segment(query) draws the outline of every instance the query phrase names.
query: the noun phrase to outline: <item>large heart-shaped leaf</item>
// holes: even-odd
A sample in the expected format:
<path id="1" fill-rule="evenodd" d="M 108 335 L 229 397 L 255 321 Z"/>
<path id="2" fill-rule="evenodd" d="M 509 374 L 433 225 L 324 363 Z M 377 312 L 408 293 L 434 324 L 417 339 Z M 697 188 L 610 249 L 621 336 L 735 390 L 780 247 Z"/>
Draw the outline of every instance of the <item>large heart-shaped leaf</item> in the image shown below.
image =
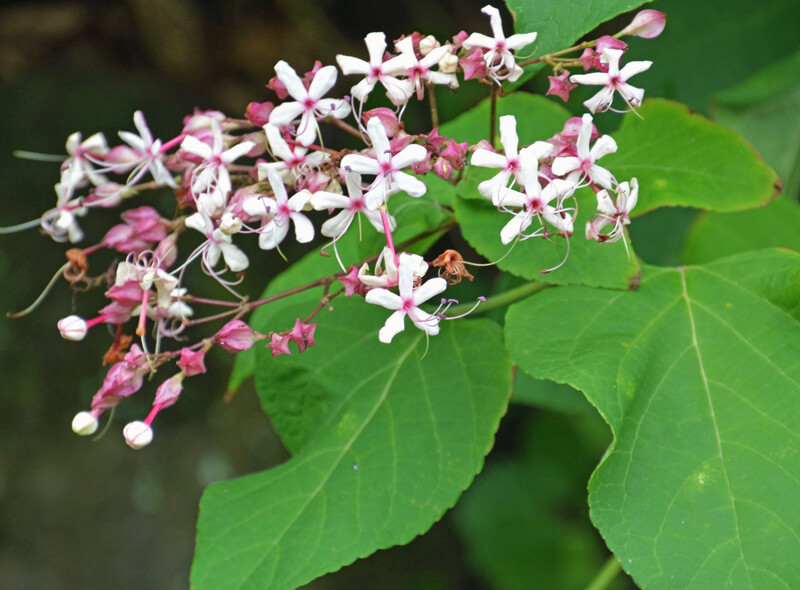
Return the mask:
<path id="1" fill-rule="evenodd" d="M 517 33 L 537 32 L 536 51 L 537 56 L 565 49 L 574 44 L 578 39 L 604 22 L 622 13 L 632 10 L 648 1 L 638 0 L 605 0 L 589 3 L 579 0 L 506 0 L 506 4 L 515 19 L 514 27 Z M 519 83 L 530 78 L 544 66 L 540 62 L 527 67 Z"/>
<path id="2" fill-rule="evenodd" d="M 245 588 L 291 589 L 382 548 L 405 543 L 425 531 L 450 508 L 480 470 L 510 393 L 510 367 L 498 325 L 485 320 L 447 322 L 428 348 L 424 334 L 416 330 L 398 335 L 390 346 L 378 343 L 377 332 L 388 313 L 360 302 L 337 302 L 335 312 L 320 317 L 317 333 L 318 345 L 297 356 L 264 359 L 259 368 L 258 387 L 277 413 L 291 414 L 309 403 L 326 411 L 313 413 L 314 420 L 297 422 L 288 439 L 299 450 L 289 461 L 268 471 L 208 487 L 201 501 L 196 555 L 191 577 L 192 587 L 198 590 L 241 590 Z M 285 431 L 291 421 L 281 420 Z"/>
<path id="3" fill-rule="evenodd" d="M 626 115 L 620 128 L 614 135 L 618 145 L 617 152 L 602 159 L 602 163 L 621 181 L 636 177 L 640 186 L 638 203 L 632 214 L 638 215 L 661 206 L 683 206 L 720 211 L 735 211 L 763 205 L 779 193 L 780 185 L 777 176 L 753 149 L 738 134 L 691 111 L 685 106 L 666 100 L 647 100 L 638 112 Z"/>
<path id="4" fill-rule="evenodd" d="M 800 302 L 800 256 L 791 252 L 765 251 L 725 259 L 707 266 L 669 269 L 645 267 L 638 292 L 613 292 L 574 287 L 547 290 L 510 308 L 505 331 L 513 360 L 534 376 L 566 382 L 582 390 L 611 426 L 616 441 L 590 481 L 590 502 L 593 520 L 624 567 L 645 588 L 783 588 L 800 586 L 800 561 L 789 557 L 800 554 L 800 513 L 795 506 L 800 490 L 800 326 L 796 320 Z"/>

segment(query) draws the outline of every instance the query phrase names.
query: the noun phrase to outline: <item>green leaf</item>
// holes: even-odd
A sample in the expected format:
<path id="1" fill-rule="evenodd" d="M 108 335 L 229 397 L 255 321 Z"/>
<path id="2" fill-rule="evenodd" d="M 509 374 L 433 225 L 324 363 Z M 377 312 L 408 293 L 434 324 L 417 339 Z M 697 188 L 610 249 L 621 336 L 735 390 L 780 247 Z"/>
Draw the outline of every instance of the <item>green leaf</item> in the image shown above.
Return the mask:
<path id="1" fill-rule="evenodd" d="M 503 245 L 500 240 L 500 231 L 512 216 L 499 212 L 487 199 L 469 200 L 463 198 L 456 201 L 455 211 L 464 237 L 479 253 L 491 261 L 496 261 L 499 268 L 528 279 L 545 280 L 554 284 L 580 284 L 619 289 L 627 289 L 638 280 L 639 266 L 634 256 L 629 260 L 623 243 L 600 244 L 587 240 L 580 234 L 587 218 L 575 222 L 576 234 L 569 241 L 569 254 L 563 266 L 545 275 L 541 272 L 561 265 L 567 254 L 565 238 L 557 237 L 548 240 L 533 238 L 518 242 L 514 245 Z M 578 198 L 578 211 L 593 211 L 596 205 L 594 197 L 584 192 Z"/>
<path id="2" fill-rule="evenodd" d="M 800 256 L 791 252 L 767 251 L 728 258 L 706 266 L 671 269 L 645 268 L 638 292 L 613 292 L 574 287 L 547 290 L 509 308 L 506 337 L 514 361 L 534 376 L 567 383 L 582 390 L 611 426 L 615 442 L 590 481 L 591 517 L 626 570 L 644 588 L 783 588 L 800 586 L 800 561 L 786 557 L 800 554 L 800 514 L 795 505 L 800 493 L 800 356 L 800 327 L 795 318 L 800 305 Z"/>
<path id="3" fill-rule="evenodd" d="M 669 0 L 656 3 L 653 7 L 668 14 L 665 31 L 656 39 L 624 38 L 630 44 L 626 59 L 646 59 L 654 62 L 650 69 L 632 79 L 635 86 L 646 89 L 646 96 L 661 96 L 685 103 L 695 110 L 706 113 L 712 96 L 724 89 L 744 81 L 764 66 L 796 51 L 800 46 L 800 37 L 795 33 L 800 27 L 800 15 L 796 0 L 770 0 L 755 6 L 751 0 Z"/>
<path id="4" fill-rule="evenodd" d="M 800 119 L 797 115 L 800 110 L 800 50 L 784 60 L 769 65 L 741 84 L 716 96 L 711 110 L 714 120 L 738 132 L 754 146 L 785 182 L 784 193 L 793 197 L 797 196 L 800 183 Z"/>
<path id="5" fill-rule="evenodd" d="M 782 195 L 764 207 L 750 211 L 727 213 L 709 212 L 701 215 L 691 227 L 684 250 L 684 261 L 690 264 L 700 264 L 741 252 L 772 247 L 784 247 L 800 252 L 800 205 Z"/>
<path id="6" fill-rule="evenodd" d="M 319 345 L 301 354 L 265 361 L 259 367 L 259 389 L 267 385 L 303 406 L 305 400 L 324 398 L 327 409 L 301 436 L 307 441 L 292 459 L 268 471 L 208 487 L 201 501 L 196 555 L 190 583 L 197 590 L 240 590 L 246 588 L 292 589 L 384 547 L 406 543 L 425 531 L 451 507 L 480 470 L 510 393 L 510 367 L 498 325 L 484 320 L 447 322 L 428 348 L 424 334 L 409 326 L 390 346 L 377 342 L 377 331 L 387 317 L 387 311 L 355 301 L 338 302 L 334 313 L 321 316 L 316 334 Z M 268 379 L 274 369 L 283 380 Z M 291 400 L 277 400 L 287 409 Z"/>
<path id="7" fill-rule="evenodd" d="M 514 28 L 517 33 L 538 32 L 537 40 L 531 47 L 535 47 L 537 56 L 565 49 L 575 44 L 577 40 L 594 29 L 599 25 L 622 13 L 632 10 L 650 0 L 605 0 L 590 3 L 580 0 L 506 0 L 506 4 L 515 19 Z M 544 66 L 540 62 L 527 67 L 518 85 L 529 79 Z M 524 49 L 516 53 L 521 54 L 528 50 Z"/>
<path id="8" fill-rule="evenodd" d="M 571 115 L 565 108 L 542 96 L 524 92 L 516 92 L 497 99 L 497 118 L 504 115 L 515 115 L 517 122 L 517 132 L 521 146 L 527 145 L 539 140 L 545 140 L 562 130 L 564 123 Z M 491 102 L 486 98 L 477 105 L 451 121 L 441 126 L 440 134 L 454 139 L 458 142 L 468 142 L 473 145 L 483 139 L 488 140 L 490 129 Z"/>
<path id="9" fill-rule="evenodd" d="M 320 278 L 342 272 L 334 255 L 322 256 L 319 250 L 314 249 L 277 276 L 270 282 L 260 298 L 264 299 L 306 285 Z M 279 332 L 293 328 L 295 318 L 289 318 L 284 313 L 287 308 L 295 306 L 299 303 L 305 303 L 307 307 L 299 312 L 305 317 L 309 314 L 324 295 L 324 286 L 318 286 L 283 299 L 279 299 L 255 309 L 248 322 L 253 329 L 262 333 Z M 235 392 L 248 379 L 254 375 L 256 367 L 256 357 L 260 354 L 268 354 L 259 345 L 236 355 L 232 372 L 228 384 L 228 392 Z M 358 262 L 357 228 L 354 229 L 337 242 L 338 251 L 343 260 Z M 337 288 L 341 285 L 335 282 L 333 289 Z"/>
<path id="10" fill-rule="evenodd" d="M 452 516 L 470 556 L 470 560 L 489 582 L 489 587 L 501 590 L 529 590 L 533 588 L 566 590 L 586 588 L 608 556 L 601 539 L 590 523 L 586 502 L 585 483 L 596 464 L 598 455 L 607 447 L 610 438 L 607 427 L 593 409 L 579 416 L 560 416 L 542 412 L 521 424 L 522 449 L 510 457 L 506 454 L 490 457 L 484 471 L 467 492 L 454 510 Z M 629 588 L 629 582 L 620 575 L 608 588 Z"/>
<path id="11" fill-rule="evenodd" d="M 620 129 L 614 135 L 618 145 L 618 151 L 602 159 L 602 165 L 612 171 L 620 182 L 635 177 L 639 180 L 639 201 L 632 214 L 639 215 L 661 206 L 683 206 L 721 211 L 732 211 L 750 208 L 764 204 L 779 193 L 778 177 L 739 135 L 692 112 L 685 106 L 663 100 L 647 100 L 637 113 L 626 114 Z"/>

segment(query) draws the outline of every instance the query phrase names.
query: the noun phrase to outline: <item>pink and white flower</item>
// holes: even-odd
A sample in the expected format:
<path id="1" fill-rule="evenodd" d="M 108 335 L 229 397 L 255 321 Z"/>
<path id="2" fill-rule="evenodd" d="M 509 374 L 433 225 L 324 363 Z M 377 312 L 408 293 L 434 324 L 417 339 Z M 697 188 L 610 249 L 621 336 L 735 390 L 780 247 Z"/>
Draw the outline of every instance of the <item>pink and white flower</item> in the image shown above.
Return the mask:
<path id="1" fill-rule="evenodd" d="M 574 75 L 569 78 L 571 82 L 579 84 L 604 86 L 599 92 L 583 103 L 590 112 L 594 113 L 606 111 L 610 108 L 613 101 L 614 93 L 618 92 L 623 99 L 632 110 L 640 106 L 644 95 L 644 90 L 633 86 L 627 83 L 628 79 L 634 75 L 648 70 L 653 63 L 650 61 L 638 61 L 630 62 L 620 69 L 619 64 L 623 50 L 606 48 L 602 51 L 600 59 L 608 63 L 608 71 Z"/>
<path id="2" fill-rule="evenodd" d="M 284 85 L 289 94 L 295 101 L 281 104 L 273 109 L 269 118 L 270 123 L 279 127 L 286 127 L 299 117 L 300 121 L 296 135 L 298 141 L 305 146 L 312 144 L 319 134 L 317 119 L 330 116 L 340 119 L 347 117 L 351 110 L 348 102 L 343 99 L 322 98 L 335 85 L 337 78 L 336 66 L 325 66 L 316 71 L 307 89 L 294 69 L 286 62 L 282 60 L 275 65 L 275 71 L 279 79 Z"/>
<path id="3" fill-rule="evenodd" d="M 551 166 L 552 173 L 560 177 L 566 176 L 567 180 L 576 184 L 584 180 L 603 188 L 611 189 L 615 181 L 613 175 L 606 169 L 596 164 L 597 160 L 608 154 L 616 152 L 617 145 L 614 139 L 607 135 L 600 136 L 590 150 L 589 144 L 593 129 L 592 116 L 584 113 L 576 144 L 576 156 L 563 156 L 555 158 Z"/>
<path id="4" fill-rule="evenodd" d="M 399 295 L 383 288 L 376 288 L 369 291 L 365 297 L 368 303 L 382 306 L 394 312 L 387 320 L 379 332 L 379 340 L 384 343 L 390 343 L 395 335 L 404 330 L 406 315 L 413 322 L 415 326 L 430 336 L 438 335 L 440 319 L 438 315 L 425 312 L 419 306 L 433 297 L 443 292 L 447 287 L 447 281 L 443 278 L 439 277 L 431 279 L 414 289 L 413 262 L 408 254 L 402 252 L 399 256 L 398 285 Z"/>
<path id="5" fill-rule="evenodd" d="M 337 55 L 336 60 L 344 75 L 362 74 L 366 77 L 351 88 L 351 94 L 361 103 L 365 102 L 369 95 L 379 82 L 384 88 L 390 101 L 397 106 L 406 105 L 413 92 L 413 84 L 407 80 L 400 80 L 397 76 L 407 76 L 414 61 L 409 55 L 403 54 L 391 58 L 384 62 L 383 57 L 387 46 L 385 34 L 380 32 L 374 32 L 367 35 L 364 39 L 368 49 L 369 61 L 345 55 Z"/>
<path id="6" fill-rule="evenodd" d="M 358 214 L 363 213 L 372 226 L 382 233 L 384 232 L 380 211 L 373 209 L 368 209 L 362 192 L 360 175 L 354 172 L 345 172 L 345 181 L 348 193 L 347 197 L 341 194 L 324 191 L 318 191 L 312 194 L 310 202 L 314 210 L 341 209 L 338 214 L 324 222 L 319 232 L 324 236 L 335 239 L 339 238 L 348 230 L 354 219 Z M 390 231 L 395 229 L 396 223 L 390 215 Z"/>
<path id="7" fill-rule="evenodd" d="M 499 10 L 491 5 L 487 5 L 480 11 L 489 16 L 493 37 L 478 33 L 473 33 L 466 38 L 463 43 L 464 49 L 469 50 L 476 48 L 482 50 L 485 63 L 488 69 L 488 77 L 499 84 L 504 80 L 515 81 L 522 75 L 523 69 L 516 64 L 516 58 L 511 52 L 522 48 L 534 42 L 537 36 L 537 32 L 510 35 L 507 39 L 504 34 Z"/>
<path id="8" fill-rule="evenodd" d="M 388 197 L 402 191 L 413 197 L 419 197 L 425 194 L 427 188 L 425 183 L 402 170 L 428 157 L 428 151 L 419 144 L 408 145 L 396 154 L 392 152 L 386 131 L 378 117 L 374 117 L 367 123 L 367 129 L 375 156 L 371 157 L 361 154 L 349 154 L 342 158 L 341 167 L 346 171 L 376 176 L 365 196 L 368 209 L 376 209 L 387 201 Z"/>
<path id="9" fill-rule="evenodd" d="M 294 224 L 295 237 L 299 243 L 306 243 L 312 241 L 314 237 L 314 227 L 310 220 L 300 212 L 305 208 L 311 197 L 311 193 L 307 190 L 303 190 L 289 198 L 286 188 L 277 171 L 268 168 L 267 173 L 269 183 L 273 191 L 274 199 L 261 195 L 251 197 L 244 201 L 242 205 L 244 211 L 249 215 L 262 218 L 264 222 L 261 228 L 257 230 L 259 234 L 259 248 L 266 250 L 274 249 L 285 239 L 288 234 L 290 222 Z"/>

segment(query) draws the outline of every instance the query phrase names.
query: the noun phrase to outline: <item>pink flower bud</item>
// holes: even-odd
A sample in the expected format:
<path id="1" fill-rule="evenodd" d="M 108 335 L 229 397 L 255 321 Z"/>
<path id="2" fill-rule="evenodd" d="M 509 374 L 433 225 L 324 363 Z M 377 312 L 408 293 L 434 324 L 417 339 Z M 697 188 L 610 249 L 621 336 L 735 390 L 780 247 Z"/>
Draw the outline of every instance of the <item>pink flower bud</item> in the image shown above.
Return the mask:
<path id="1" fill-rule="evenodd" d="M 599 38 L 596 43 L 595 50 L 598 55 L 603 53 L 604 50 L 609 49 L 614 49 L 623 51 L 627 50 L 627 44 L 623 41 L 614 37 L 606 35 Z"/>
<path id="2" fill-rule="evenodd" d="M 84 339 L 88 331 L 88 327 L 86 321 L 82 318 L 76 315 L 70 315 L 58 321 L 58 329 L 62 337 L 67 340 L 74 341 L 80 341 Z"/>
<path id="3" fill-rule="evenodd" d="M 134 421 L 127 424 L 123 430 L 123 435 L 128 446 L 135 450 L 138 450 L 146 446 L 152 442 L 153 436 L 153 432 L 151 427 L 142 421 Z"/>
<path id="4" fill-rule="evenodd" d="M 387 136 L 392 137 L 398 133 L 402 128 L 402 127 L 398 120 L 394 110 L 384 107 L 378 107 L 365 112 L 363 116 L 364 122 L 367 123 L 372 118 L 377 117 L 383 125 L 386 130 Z"/>
<path id="5" fill-rule="evenodd" d="M 155 406 L 159 406 L 159 410 L 163 409 L 172 405 L 176 402 L 181 393 L 183 388 L 182 383 L 186 375 L 182 371 L 165 381 L 158 387 L 153 404 Z"/>
<path id="6" fill-rule="evenodd" d="M 98 420 L 91 412 L 83 411 L 76 414 L 72 422 L 72 429 L 74 433 L 84 437 L 95 433 L 98 427 Z"/>
<path id="7" fill-rule="evenodd" d="M 633 20 L 621 33 L 623 35 L 632 35 L 647 39 L 651 39 L 659 36 L 665 27 L 666 14 L 652 9 L 646 9 L 641 11 L 635 16 Z"/>
<path id="8" fill-rule="evenodd" d="M 572 83 L 569 81 L 570 71 L 564 71 L 563 73 L 557 76 L 547 76 L 550 83 L 550 86 L 545 96 L 554 95 L 560 97 L 566 102 L 569 100 L 569 92 L 573 89 L 577 87 L 577 84 Z"/>
<path id="9" fill-rule="evenodd" d="M 206 372 L 206 368 L 204 364 L 205 349 L 201 349 L 197 351 L 192 351 L 186 347 L 181 350 L 180 360 L 177 363 L 178 366 L 188 378 L 189 377 Z"/>
<path id="10" fill-rule="evenodd" d="M 233 353 L 237 353 L 251 348 L 253 344 L 261 335 L 254 331 L 242 320 L 232 320 L 225 325 L 214 337 L 214 342 L 218 343 L 227 351 Z"/>
<path id="11" fill-rule="evenodd" d="M 249 122 L 258 127 L 262 127 L 268 122 L 270 114 L 274 107 L 273 103 L 268 101 L 263 103 L 253 102 L 249 103 L 246 109 L 245 115 Z"/>

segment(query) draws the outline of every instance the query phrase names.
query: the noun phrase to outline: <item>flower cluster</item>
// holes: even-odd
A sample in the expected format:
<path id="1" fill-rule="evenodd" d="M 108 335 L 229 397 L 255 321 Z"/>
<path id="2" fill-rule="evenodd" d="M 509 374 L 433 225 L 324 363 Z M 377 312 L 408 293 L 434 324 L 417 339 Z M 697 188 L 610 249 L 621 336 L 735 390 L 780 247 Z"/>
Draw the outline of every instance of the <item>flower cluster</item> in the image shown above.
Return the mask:
<path id="1" fill-rule="evenodd" d="M 392 312 L 378 333 L 379 342 L 388 343 L 405 328 L 406 317 L 427 336 L 435 336 L 453 299 L 446 299 L 434 310 L 423 305 L 469 274 L 463 256 L 450 249 L 433 261 L 446 277 L 425 278 L 430 266 L 423 257 L 395 247 L 393 236 L 398 223 L 391 213 L 398 199 L 427 198 L 427 173 L 457 184 L 466 165 L 497 169 L 497 173 L 477 188 L 508 220 L 497 239 L 506 244 L 534 237 L 571 237 L 577 217 L 576 190 L 588 186 L 597 193 L 598 211 L 586 224 L 586 237 L 603 243 L 621 240 L 639 191 L 636 179 L 620 183 L 597 161 L 618 148 L 612 137 L 598 134 L 590 114 L 566 121 L 562 132 L 520 148 L 513 115 L 499 118 L 501 151 L 484 140 L 473 146 L 439 134 L 434 107 L 432 128 L 416 134 L 407 132 L 401 119 L 407 102 L 431 96 L 435 85 L 458 89 L 459 79 L 484 81 L 494 87 L 519 79 L 524 71 L 514 52 L 534 43 L 537 33 L 505 35 L 498 9 L 486 6 L 492 35 L 459 33 L 448 42 L 414 33 L 395 41 L 391 55 L 383 32 L 366 35 L 367 59 L 338 55 L 337 66 L 318 63 L 301 77 L 286 61 L 278 61 L 269 85 L 284 102 L 251 103 L 240 120 L 216 111 L 197 111 L 185 118 L 182 132 L 168 140 L 154 139 L 141 111 L 133 116 L 136 132 L 119 131 L 120 144 L 113 145 L 102 135 L 70 135 L 56 190 L 56 205 L 37 220 L 43 232 L 58 242 L 78 243 L 85 237 L 78 221 L 95 207 L 114 208 L 135 202 L 95 245 L 70 250 L 62 273 L 69 282 L 84 287 L 105 285 L 106 303 L 91 320 L 74 313 L 57 322 L 63 338 L 80 342 L 94 325 L 107 324 L 116 335 L 103 361 L 111 366 L 88 411 L 77 413 L 72 429 L 83 436 L 96 432 L 99 416 L 142 388 L 145 381 L 174 361 L 176 370 L 158 386 L 150 414 L 125 426 L 124 438 L 132 448 L 140 448 L 152 441 L 155 415 L 178 401 L 186 378 L 205 373 L 204 355 L 215 346 L 235 355 L 262 341 L 274 357 L 315 346 L 315 316 L 339 295 L 356 296 Z M 251 262 L 239 244 L 254 233 L 262 251 L 278 250 L 287 239 L 310 244 L 319 232 L 336 253 L 342 271 L 278 296 L 253 301 L 235 290 Z M 592 53 L 579 58 L 601 73 L 570 76 L 571 83 L 602 84 L 603 90 L 585 104 L 592 113 L 608 108 L 616 91 L 632 109 L 641 104 L 643 92 L 627 84 L 628 77 L 649 67 L 649 62 L 631 62 L 620 69 L 621 47 L 600 40 Z M 323 286 L 324 296 L 309 314 L 263 335 L 242 320 L 254 308 L 299 291 Z M 341 260 L 336 244 L 362 216 L 386 245 L 366 261 Z M 193 263 L 229 291 L 230 301 L 190 295 L 183 277 Z M 365 143 L 359 151 L 323 147 L 324 124 L 336 125 Z M 152 189 L 172 190 L 179 212 L 169 219 L 140 199 Z M 112 272 L 89 277 L 89 259 L 105 251 L 125 255 Z M 395 108 L 363 109 L 371 93 L 380 85 Z M 331 98 L 340 73 L 360 77 L 343 98 Z M 199 340 L 189 328 L 217 321 L 226 323 Z M 652 17 L 625 34 L 653 33 Z M 205 305 L 218 308 L 216 313 L 198 313 Z M 314 224 L 320 212 L 328 215 L 318 228 Z M 343 287 L 330 292 L 337 280 Z"/>

